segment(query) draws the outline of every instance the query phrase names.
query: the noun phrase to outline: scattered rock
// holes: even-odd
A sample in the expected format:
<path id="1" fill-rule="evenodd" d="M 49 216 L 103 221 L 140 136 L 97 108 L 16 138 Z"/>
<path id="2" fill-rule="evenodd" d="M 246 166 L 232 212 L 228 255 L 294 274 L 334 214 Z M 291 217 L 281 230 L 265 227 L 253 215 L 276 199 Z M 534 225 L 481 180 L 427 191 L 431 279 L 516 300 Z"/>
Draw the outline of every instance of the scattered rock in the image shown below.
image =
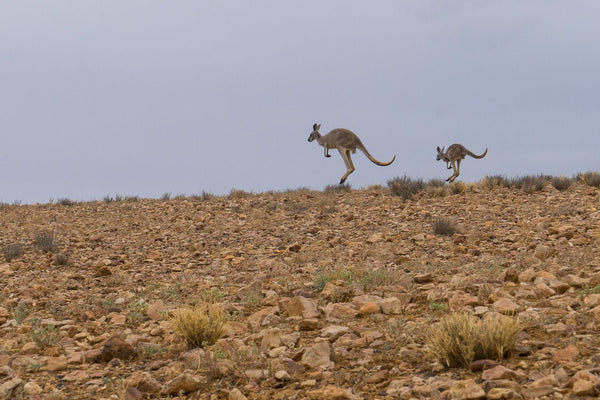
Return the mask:
<path id="1" fill-rule="evenodd" d="M 136 353 L 133 347 L 118 336 L 112 336 L 107 340 L 102 348 L 100 353 L 98 357 L 99 360 L 107 362 L 113 359 L 113 358 L 117 358 L 126 361 L 130 360 L 135 357 Z"/>
<path id="2" fill-rule="evenodd" d="M 190 374 L 184 373 L 173 379 L 165 383 L 164 388 L 162 392 L 166 394 L 174 395 L 181 392 L 188 393 L 196 391 L 201 386 L 198 380 Z"/>
<path id="3" fill-rule="evenodd" d="M 323 388 L 310 391 L 308 393 L 309 398 L 315 400 L 355 400 L 360 398 L 360 397 L 353 395 L 346 390 L 332 385 L 329 385 Z"/>
<path id="4" fill-rule="evenodd" d="M 303 355 L 301 360 L 302 364 L 310 368 L 321 368 L 326 369 L 333 368 L 334 362 L 330 360 L 331 348 L 328 341 L 321 341 L 306 349 Z"/>
<path id="5" fill-rule="evenodd" d="M 138 391 L 142 393 L 157 393 L 161 391 L 162 385 L 147 372 L 136 371 L 131 374 L 124 382 L 124 386 L 127 388 L 134 388 Z M 133 396 L 136 393 L 132 393 Z"/>
<path id="6" fill-rule="evenodd" d="M 235 388 L 229 392 L 228 399 L 231 400 L 246 400 L 247 398 L 239 389 Z"/>

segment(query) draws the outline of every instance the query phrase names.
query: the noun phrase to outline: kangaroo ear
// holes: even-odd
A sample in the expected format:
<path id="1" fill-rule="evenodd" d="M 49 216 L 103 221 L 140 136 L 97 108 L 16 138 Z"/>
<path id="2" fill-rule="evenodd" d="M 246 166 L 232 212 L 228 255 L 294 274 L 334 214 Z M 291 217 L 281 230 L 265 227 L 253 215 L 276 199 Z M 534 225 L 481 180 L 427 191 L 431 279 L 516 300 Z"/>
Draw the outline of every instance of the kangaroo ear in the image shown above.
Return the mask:
<path id="1" fill-rule="evenodd" d="M 321 124 L 319 124 L 316 126 L 316 130 L 319 130 L 321 126 Z"/>
<path id="2" fill-rule="evenodd" d="M 437 151 L 440 152 L 441 150 L 439 146 L 437 146 Z"/>
<path id="3" fill-rule="evenodd" d="M 314 123 L 313 126 L 313 131 L 316 131 L 318 129 L 317 124 L 318 123 Z"/>

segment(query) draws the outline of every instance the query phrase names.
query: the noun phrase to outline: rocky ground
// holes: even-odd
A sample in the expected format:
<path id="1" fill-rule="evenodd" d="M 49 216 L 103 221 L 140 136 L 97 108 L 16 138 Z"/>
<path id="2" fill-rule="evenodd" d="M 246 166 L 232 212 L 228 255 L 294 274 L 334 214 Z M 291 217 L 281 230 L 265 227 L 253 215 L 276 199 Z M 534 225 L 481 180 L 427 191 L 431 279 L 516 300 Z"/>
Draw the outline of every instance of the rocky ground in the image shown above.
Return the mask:
<path id="1" fill-rule="evenodd" d="M 0 208 L 0 240 L 6 253 L 21 243 L 23 254 L 0 264 L 0 398 L 33 399 L 446 399 L 547 399 L 596 398 L 600 391 L 600 189 L 577 183 L 561 192 L 548 185 L 541 191 L 528 194 L 519 189 L 470 185 L 457 190 L 424 191 L 406 201 L 382 187 L 348 191 L 296 191 L 256 194 L 234 191 L 226 197 L 203 196 L 156 200 L 141 199 L 36 205 L 5 205 Z M 428 350 L 425 335 L 442 317 L 456 311 L 467 311 L 479 316 L 496 311 L 520 318 L 522 325 L 515 350 L 504 360 L 483 362 L 468 368 L 444 368 Z M 226 332 L 216 345 L 191 350 L 174 332 L 168 315 L 178 308 L 205 302 L 220 304 L 230 316 Z M 434 234 L 433 225 L 437 218 L 448 218 L 459 231 L 451 235 Z"/>

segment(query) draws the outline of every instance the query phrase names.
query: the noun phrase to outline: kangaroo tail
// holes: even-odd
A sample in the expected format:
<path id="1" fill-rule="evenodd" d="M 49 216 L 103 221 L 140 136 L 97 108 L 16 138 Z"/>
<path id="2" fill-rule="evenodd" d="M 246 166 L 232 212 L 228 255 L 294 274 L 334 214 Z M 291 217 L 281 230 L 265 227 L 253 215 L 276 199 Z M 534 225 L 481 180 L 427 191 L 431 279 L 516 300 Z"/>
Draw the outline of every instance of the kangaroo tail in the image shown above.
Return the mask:
<path id="1" fill-rule="evenodd" d="M 486 148 L 484 152 L 480 155 L 477 155 L 469 151 L 468 150 L 468 155 L 469 155 L 474 158 L 479 159 L 480 159 L 486 156 L 488 149 Z"/>
<path id="2" fill-rule="evenodd" d="M 387 166 L 393 163 L 396 157 L 394 154 L 393 158 L 388 162 L 382 162 L 374 158 L 367 150 L 364 146 L 359 147 L 359 148 L 365 155 L 368 159 L 377 165 L 382 166 Z"/>

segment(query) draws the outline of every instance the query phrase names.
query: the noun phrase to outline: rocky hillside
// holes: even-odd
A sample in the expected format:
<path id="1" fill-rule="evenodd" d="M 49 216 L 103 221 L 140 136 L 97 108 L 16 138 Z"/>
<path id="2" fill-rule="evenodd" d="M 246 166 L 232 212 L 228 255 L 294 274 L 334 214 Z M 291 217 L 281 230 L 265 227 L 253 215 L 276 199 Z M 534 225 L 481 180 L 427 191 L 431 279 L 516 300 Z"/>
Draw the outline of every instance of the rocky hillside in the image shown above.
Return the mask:
<path id="1" fill-rule="evenodd" d="M 548 183 L 541 191 L 473 185 L 419 192 L 409 200 L 392 194 L 389 188 L 374 187 L 362 190 L 293 191 L 281 193 L 251 194 L 236 190 L 224 197 L 203 196 L 161 200 L 123 199 L 108 201 L 36 205 L 5 205 L 0 208 L 0 239 L 4 253 L 0 266 L 0 398 L 33 399 L 134 399 L 154 398 L 189 399 L 532 399 L 595 398 L 600 392 L 600 189 L 577 182 L 561 192 Z M 461 310 L 481 317 L 494 312 L 519 318 L 522 327 L 515 348 L 502 360 L 487 360 L 462 368 L 445 368 L 427 348 L 427 334 L 442 317 Z M 179 308 L 208 302 L 221 306 L 229 315 L 225 334 L 215 345 L 192 349 L 174 331 L 170 315 Z M 435 227 L 440 220 L 446 221 L 445 231 Z"/>

